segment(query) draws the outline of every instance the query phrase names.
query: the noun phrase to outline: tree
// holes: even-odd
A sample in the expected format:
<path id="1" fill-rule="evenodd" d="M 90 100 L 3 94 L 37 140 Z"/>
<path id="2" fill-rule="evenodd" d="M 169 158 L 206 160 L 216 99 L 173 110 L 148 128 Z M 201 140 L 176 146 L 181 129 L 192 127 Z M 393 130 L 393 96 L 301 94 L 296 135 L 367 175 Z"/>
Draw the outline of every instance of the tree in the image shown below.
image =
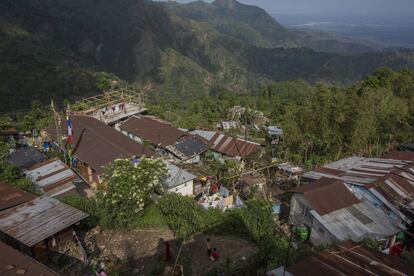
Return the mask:
<path id="1" fill-rule="evenodd" d="M 175 233 L 177 237 L 187 239 L 193 234 L 200 231 L 204 230 L 206 223 L 206 213 L 202 209 L 192 198 L 173 193 L 169 193 L 164 196 L 161 200 L 159 205 L 162 212 L 163 212 L 170 227 Z"/>
<path id="2" fill-rule="evenodd" d="M 129 222 L 133 221 L 146 205 L 150 200 L 150 196 L 158 189 L 162 188 L 162 184 L 165 180 L 167 171 L 165 163 L 159 159 L 155 159 L 143 158 L 136 164 L 127 159 L 119 159 L 108 165 L 105 169 L 102 179 L 103 184 L 98 193 L 98 201 L 106 211 L 108 216 L 107 224 L 114 226 L 127 226 Z"/>

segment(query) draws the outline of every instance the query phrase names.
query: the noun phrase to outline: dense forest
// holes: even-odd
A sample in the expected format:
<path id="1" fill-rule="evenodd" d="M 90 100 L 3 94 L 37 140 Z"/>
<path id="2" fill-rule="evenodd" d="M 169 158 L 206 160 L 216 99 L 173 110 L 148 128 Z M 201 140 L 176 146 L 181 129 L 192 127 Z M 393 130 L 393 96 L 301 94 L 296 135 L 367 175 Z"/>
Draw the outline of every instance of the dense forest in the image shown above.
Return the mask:
<path id="1" fill-rule="evenodd" d="M 223 93 L 213 97 L 208 97 L 190 102 L 168 102 L 161 104 L 155 104 L 150 107 L 151 112 L 168 120 L 179 126 L 189 128 L 214 128 L 216 123 L 227 116 L 228 109 L 235 105 L 239 105 L 264 112 L 266 116 L 271 119 L 272 123 L 282 127 L 284 131 L 284 141 L 279 150 L 280 156 L 297 163 L 301 163 L 309 167 L 337 159 L 352 154 L 368 156 L 378 156 L 401 143 L 414 141 L 412 134 L 414 129 L 414 72 L 407 70 L 397 72 L 387 68 L 381 68 L 367 78 L 348 87 L 330 86 L 324 83 L 313 85 L 301 80 L 276 83 L 270 86 L 260 87 L 253 92 L 236 98 L 230 93 Z"/>

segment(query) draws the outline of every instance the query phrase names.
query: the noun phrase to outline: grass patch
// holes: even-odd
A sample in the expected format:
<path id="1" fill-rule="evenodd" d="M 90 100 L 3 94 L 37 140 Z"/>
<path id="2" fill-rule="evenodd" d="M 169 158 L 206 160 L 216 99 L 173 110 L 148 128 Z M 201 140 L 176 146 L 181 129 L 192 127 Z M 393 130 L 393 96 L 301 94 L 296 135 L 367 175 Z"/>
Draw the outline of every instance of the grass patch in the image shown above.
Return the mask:
<path id="1" fill-rule="evenodd" d="M 133 228 L 136 229 L 165 229 L 165 230 L 169 229 L 167 222 L 164 215 L 161 211 L 157 205 L 153 204 L 148 206 L 143 210 L 143 211 L 139 219 L 134 223 Z"/>

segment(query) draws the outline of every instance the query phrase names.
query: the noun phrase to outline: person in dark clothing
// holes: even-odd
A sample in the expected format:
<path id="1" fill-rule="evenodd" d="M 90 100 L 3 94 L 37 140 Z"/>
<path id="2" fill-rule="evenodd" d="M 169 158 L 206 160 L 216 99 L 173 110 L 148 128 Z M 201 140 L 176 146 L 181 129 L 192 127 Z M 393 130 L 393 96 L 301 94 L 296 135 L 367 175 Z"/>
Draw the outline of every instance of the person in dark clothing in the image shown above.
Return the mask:
<path id="1" fill-rule="evenodd" d="M 210 257 L 212 253 L 211 245 L 210 240 L 209 238 L 206 239 L 207 249 L 207 256 Z"/>

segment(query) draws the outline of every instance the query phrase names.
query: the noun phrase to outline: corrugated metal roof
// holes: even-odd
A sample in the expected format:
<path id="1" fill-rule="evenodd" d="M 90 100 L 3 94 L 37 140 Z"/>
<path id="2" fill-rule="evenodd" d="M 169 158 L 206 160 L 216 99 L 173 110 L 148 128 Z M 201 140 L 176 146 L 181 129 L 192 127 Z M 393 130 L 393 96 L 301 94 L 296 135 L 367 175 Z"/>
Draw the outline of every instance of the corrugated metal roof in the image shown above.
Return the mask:
<path id="1" fill-rule="evenodd" d="M 323 177 L 338 179 L 348 183 L 363 185 L 370 189 L 374 189 L 380 193 L 384 198 L 398 207 L 402 205 L 406 205 L 414 200 L 414 156 L 412 152 L 393 152 L 383 157 L 392 157 L 401 159 L 372 158 L 354 157 L 345 158 L 316 169 L 315 170 L 304 174 L 305 178 L 317 180 Z"/>
<path id="2" fill-rule="evenodd" d="M 347 241 L 324 250 L 317 255 L 306 258 L 298 263 L 286 269 L 287 272 L 295 276 L 300 275 L 373 275 L 414 275 L 414 266 L 398 257 L 391 256 L 355 243 L 350 241 Z"/>
<path id="3" fill-rule="evenodd" d="M 133 134 L 136 136 L 148 141 L 152 144 L 157 145 L 164 148 L 169 145 L 173 145 L 179 138 L 188 134 L 176 128 L 170 124 L 166 122 L 152 117 L 140 116 L 133 116 L 124 122 L 120 127 L 121 129 Z"/>
<path id="4" fill-rule="evenodd" d="M 65 186 L 66 191 L 77 188 L 72 184 L 70 188 L 69 186 L 74 180 L 78 178 L 76 174 L 59 159 L 55 158 L 56 159 L 51 159 L 35 165 L 29 170 L 25 171 L 26 175 L 31 181 L 45 192 L 48 192 L 49 195 L 53 196 L 53 192 L 51 195 L 49 192 L 56 189 L 60 191 L 59 187 Z"/>
<path id="5" fill-rule="evenodd" d="M 414 152 L 403 151 L 399 151 L 395 150 L 383 155 L 382 158 L 388 159 L 399 160 L 413 161 L 414 159 Z"/>
<path id="6" fill-rule="evenodd" d="M 74 148 L 73 155 L 81 161 L 87 164 L 95 170 L 99 174 L 101 174 L 105 165 L 119 158 L 130 158 L 134 156 L 142 157 L 142 155 L 151 156 L 154 154 L 152 151 L 142 146 L 142 145 L 127 137 L 113 128 L 94 118 L 85 116 L 72 116 L 73 132 L 73 146 Z M 56 131 L 52 124 L 44 130 L 53 137 L 56 137 Z"/>
<path id="7" fill-rule="evenodd" d="M 48 196 L 41 196 L 19 205 L 1 212 L 0 213 L 0 230 L 10 236 L 18 240 L 24 244 L 30 247 L 63 230 L 77 223 L 88 216 L 87 214 L 79 210 Z"/>
<path id="8" fill-rule="evenodd" d="M 173 188 L 192 180 L 196 179 L 197 177 L 189 172 L 173 164 L 169 163 L 167 163 L 167 167 L 168 171 L 167 180 L 165 181 L 165 185 L 168 189 Z"/>
<path id="9" fill-rule="evenodd" d="M 189 132 L 194 135 L 198 135 L 202 137 L 208 141 L 211 141 L 216 132 L 215 131 L 201 130 L 194 130 Z"/>
<path id="10" fill-rule="evenodd" d="M 219 132 L 200 130 L 196 130 L 189 132 L 198 135 L 209 141 L 212 145 L 212 149 L 223 154 L 227 156 L 234 157 L 241 157 L 243 158 L 249 155 L 261 150 L 261 145 L 257 143 L 250 141 L 245 142 L 245 140 L 237 137 L 231 137 Z"/>
<path id="11" fill-rule="evenodd" d="M 360 202 L 360 200 L 354 196 L 352 192 L 346 187 L 343 181 L 325 178 L 322 179 L 298 188 L 293 191 L 297 193 L 302 193 L 312 206 L 321 216 L 330 213 L 334 211 L 351 206 Z"/>
<path id="12" fill-rule="evenodd" d="M 203 138 L 194 136 L 185 136 L 187 137 L 182 137 L 180 140 L 175 143 L 174 147 L 185 156 L 191 156 L 202 153 L 208 150 L 209 148 L 209 144 L 208 146 L 207 142 L 202 141 Z"/>
<path id="13" fill-rule="evenodd" d="M 266 177 L 264 176 L 247 175 L 243 175 L 241 179 L 241 183 L 248 186 L 263 185 L 267 184 L 266 183 Z"/>
<path id="14" fill-rule="evenodd" d="M 339 240 L 351 239 L 354 241 L 360 241 L 369 237 L 377 239 L 381 238 L 385 238 L 400 232 L 400 228 L 397 228 L 397 223 L 388 218 L 382 211 L 371 205 L 365 201 L 360 202 L 360 203 L 337 210 L 331 212 L 322 216 L 314 211 L 310 211 L 318 221 L 333 235 Z"/>
<path id="15" fill-rule="evenodd" d="M 210 141 L 214 145 L 212 149 L 225 155 L 231 157 L 240 157 L 244 158 L 251 154 L 252 154 L 261 150 L 261 145 L 250 141 L 246 141 L 237 137 L 233 137 L 225 135 L 217 131 Z"/>
<path id="16" fill-rule="evenodd" d="M 22 276 L 20 275 L 29 276 L 55 276 L 59 274 L 51 270 L 50 268 L 23 254 L 11 247 L 0 241 L 0 275 L 5 276 Z"/>
<path id="17" fill-rule="evenodd" d="M 14 187 L 11 185 L 4 182 L 0 182 L 0 211 L 10 208 L 29 201 L 37 197 L 33 194 L 25 191 L 21 189 Z"/>

